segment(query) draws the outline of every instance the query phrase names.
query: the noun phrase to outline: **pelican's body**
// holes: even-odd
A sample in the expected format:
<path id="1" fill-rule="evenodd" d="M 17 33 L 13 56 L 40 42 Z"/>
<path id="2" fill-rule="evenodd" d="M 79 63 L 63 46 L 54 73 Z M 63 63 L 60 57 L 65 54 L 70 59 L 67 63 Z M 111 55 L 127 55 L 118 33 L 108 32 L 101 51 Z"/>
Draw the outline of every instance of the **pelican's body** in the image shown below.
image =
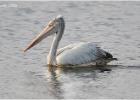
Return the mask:
<path id="1" fill-rule="evenodd" d="M 26 51 L 32 47 L 36 44 L 38 43 L 46 37 L 55 33 L 55 37 L 54 37 L 52 45 L 50 49 L 50 51 L 48 55 L 47 60 L 48 65 L 78 65 L 91 64 L 104 65 L 113 60 L 116 60 L 116 58 L 112 58 L 114 57 L 109 53 L 99 48 L 96 44 L 91 42 L 83 43 L 77 43 L 71 44 L 65 47 L 58 50 L 57 49 L 60 41 L 64 32 L 65 24 L 64 20 L 62 16 L 57 16 L 54 20 L 50 21 L 50 22 L 46 28 L 34 39 L 24 51 Z"/>
<path id="2" fill-rule="evenodd" d="M 111 60 L 113 60 L 109 58 L 112 58 L 112 55 L 99 48 L 95 43 L 90 42 L 86 43 L 78 43 L 72 44 L 58 50 L 57 54 L 56 61 L 58 65 L 85 65 L 94 64 L 103 65 L 107 63 Z"/>

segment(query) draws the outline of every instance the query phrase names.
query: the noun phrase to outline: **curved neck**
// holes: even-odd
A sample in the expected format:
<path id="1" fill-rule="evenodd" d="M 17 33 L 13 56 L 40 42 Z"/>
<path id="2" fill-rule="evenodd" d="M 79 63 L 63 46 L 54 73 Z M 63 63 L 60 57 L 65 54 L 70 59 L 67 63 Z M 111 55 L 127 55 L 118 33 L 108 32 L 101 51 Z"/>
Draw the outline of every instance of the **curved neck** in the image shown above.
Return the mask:
<path id="1" fill-rule="evenodd" d="M 55 35 L 55 36 L 52 43 L 49 53 L 48 57 L 48 61 L 47 61 L 49 65 L 56 65 L 56 54 L 59 43 L 59 42 L 61 38 L 58 37 L 58 35 Z"/>
<path id="2" fill-rule="evenodd" d="M 50 53 L 49 51 L 48 59 L 47 63 L 50 65 L 56 65 L 57 64 L 56 59 L 57 48 L 58 48 L 60 40 L 61 40 L 64 30 L 65 25 L 63 24 L 65 23 L 61 23 L 60 26 L 60 27 L 57 33 L 56 33 L 51 46 Z"/>

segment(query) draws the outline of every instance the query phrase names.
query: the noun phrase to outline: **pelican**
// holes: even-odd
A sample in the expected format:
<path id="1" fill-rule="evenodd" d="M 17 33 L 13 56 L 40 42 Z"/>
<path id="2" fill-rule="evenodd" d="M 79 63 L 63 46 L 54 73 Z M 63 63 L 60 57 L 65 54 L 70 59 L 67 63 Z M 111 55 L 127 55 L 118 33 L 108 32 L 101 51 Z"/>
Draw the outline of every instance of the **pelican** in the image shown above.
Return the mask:
<path id="1" fill-rule="evenodd" d="M 52 20 L 51 20 L 41 33 L 34 38 L 24 50 L 25 53 L 29 49 L 34 46 L 47 37 L 51 35 L 54 35 L 54 37 L 49 53 L 47 57 L 47 64 L 50 65 L 56 66 L 63 65 L 61 66 L 68 65 L 88 65 L 92 64 L 101 65 L 105 65 L 109 62 L 115 60 L 117 60 L 117 58 L 113 58 L 113 56 L 109 53 L 105 51 L 99 47 L 94 43 L 93 42 L 89 42 L 83 43 L 84 42 L 71 44 L 60 49 L 58 49 L 59 44 L 64 32 L 65 27 L 65 23 L 64 19 L 62 15 L 59 15 Z"/>

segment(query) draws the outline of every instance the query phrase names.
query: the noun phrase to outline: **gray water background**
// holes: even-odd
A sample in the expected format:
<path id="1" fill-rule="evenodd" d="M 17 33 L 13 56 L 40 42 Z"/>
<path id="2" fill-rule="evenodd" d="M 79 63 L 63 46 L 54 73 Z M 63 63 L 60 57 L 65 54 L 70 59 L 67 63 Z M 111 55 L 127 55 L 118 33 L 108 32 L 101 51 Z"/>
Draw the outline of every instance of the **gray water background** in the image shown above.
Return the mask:
<path id="1" fill-rule="evenodd" d="M 66 99 L 71 98 L 90 98 L 88 99 L 97 98 L 140 98 L 140 2 L 128 2 L 98 2 L 94 1 L 86 2 L 76 2 L 72 1 L 66 2 L 62 1 L 54 2 L 0 2 L 0 70 L 0 98 L 62 98 Z M 59 47 L 65 46 L 71 43 L 80 42 L 96 42 L 100 46 L 107 51 L 111 52 L 115 57 L 119 59 L 117 62 L 112 62 L 104 68 L 89 67 L 85 68 L 55 68 L 49 69 L 47 65 L 46 58 L 50 48 L 52 40 L 52 37 L 47 38 L 38 45 L 26 53 L 22 51 L 27 45 L 34 37 L 38 33 L 45 27 L 49 20 L 57 16 L 59 14 L 64 16 L 66 24 L 65 32 Z"/>

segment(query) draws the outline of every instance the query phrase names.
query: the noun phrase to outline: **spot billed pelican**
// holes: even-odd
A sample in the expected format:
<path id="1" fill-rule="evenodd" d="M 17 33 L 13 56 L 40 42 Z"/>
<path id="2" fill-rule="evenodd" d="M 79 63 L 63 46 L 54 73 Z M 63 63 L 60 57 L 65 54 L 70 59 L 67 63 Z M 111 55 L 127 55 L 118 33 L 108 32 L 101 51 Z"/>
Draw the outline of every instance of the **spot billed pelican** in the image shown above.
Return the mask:
<path id="1" fill-rule="evenodd" d="M 60 41 L 64 32 L 65 27 L 65 23 L 64 19 L 62 15 L 58 15 L 57 17 L 50 21 L 43 31 L 31 41 L 31 43 L 24 49 L 24 53 L 25 52 L 32 47 L 37 44 L 45 38 L 51 35 L 55 35 L 47 58 L 47 64 L 50 65 L 55 65 L 53 66 L 62 65 L 89 65 L 95 63 L 93 64 L 100 65 L 104 65 L 113 60 L 117 60 L 117 58 L 113 58 L 113 56 L 109 53 L 105 51 L 98 47 L 95 43 L 91 42 L 83 43 L 78 43 L 71 44 L 62 48 L 58 50 L 57 49 Z"/>

